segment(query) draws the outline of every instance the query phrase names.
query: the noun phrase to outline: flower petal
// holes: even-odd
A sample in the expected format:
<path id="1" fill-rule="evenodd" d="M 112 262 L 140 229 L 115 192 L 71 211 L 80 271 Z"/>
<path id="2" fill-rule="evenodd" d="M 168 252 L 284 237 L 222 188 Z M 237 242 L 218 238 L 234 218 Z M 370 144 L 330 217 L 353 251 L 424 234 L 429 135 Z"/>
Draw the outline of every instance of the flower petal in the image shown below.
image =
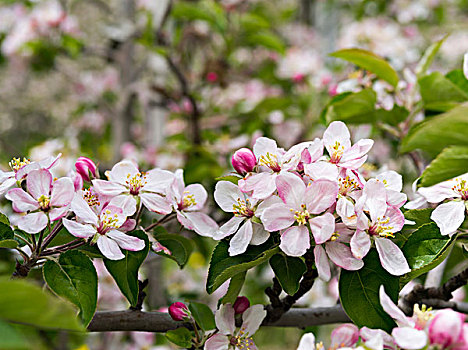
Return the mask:
<path id="1" fill-rule="evenodd" d="M 24 216 L 20 217 L 17 224 L 19 229 L 28 233 L 33 234 L 41 231 L 47 226 L 48 220 L 47 216 L 42 212 L 37 212 L 35 213 L 31 213 Z"/>
<path id="2" fill-rule="evenodd" d="M 407 318 L 403 312 L 391 299 L 385 292 L 385 288 L 382 284 L 379 289 L 379 295 L 380 303 L 385 312 L 395 320 L 398 326 L 403 327 L 407 326 L 408 327 L 412 327 L 415 325 L 410 323 L 409 319 Z"/>
<path id="3" fill-rule="evenodd" d="M 288 207 L 294 209 L 299 210 L 304 202 L 304 197 L 306 186 L 303 181 L 300 177 L 292 173 L 287 172 L 279 175 L 276 179 L 276 185 L 278 192 L 279 196 Z"/>
<path id="4" fill-rule="evenodd" d="M 250 242 L 253 233 L 252 224 L 250 220 L 246 220 L 246 221 L 240 228 L 230 241 L 229 252 L 229 256 L 233 256 L 241 254 L 245 252 Z"/>
<path id="5" fill-rule="evenodd" d="M 327 179 L 335 182 L 338 177 L 338 167 L 334 164 L 328 162 L 322 161 L 317 162 L 304 165 L 304 170 L 305 174 L 309 176 L 312 180 L 323 179 Z"/>
<path id="6" fill-rule="evenodd" d="M 93 179 L 92 182 L 94 190 L 98 193 L 106 196 L 110 196 L 113 197 L 123 193 L 129 193 L 129 190 L 124 186 L 116 182 L 107 181 L 98 179 Z"/>
<path id="7" fill-rule="evenodd" d="M 67 206 L 53 208 L 53 209 L 49 211 L 49 217 L 51 221 L 55 221 L 60 219 L 61 218 L 65 217 L 68 213 L 70 209 L 70 207 L 69 205 L 65 205 Z"/>
<path id="8" fill-rule="evenodd" d="M 159 195 L 160 194 L 153 193 L 147 192 L 149 193 L 141 193 L 140 196 L 143 205 L 149 210 L 155 212 L 159 214 L 168 214 L 172 212 L 172 207 L 166 198 Z"/>
<path id="9" fill-rule="evenodd" d="M 267 313 L 263 305 L 254 305 L 248 308 L 242 315 L 243 321 L 242 325 L 241 330 L 243 330 L 246 337 L 252 337 L 256 333 L 260 326 Z"/>
<path id="10" fill-rule="evenodd" d="M 353 256 L 349 247 L 342 243 L 336 241 L 334 242 L 328 242 L 324 245 L 329 258 L 338 266 L 343 268 L 347 270 L 357 270 L 361 269 L 364 265 L 363 260 L 357 259 Z"/>
<path id="11" fill-rule="evenodd" d="M 404 349 L 413 350 L 417 350 L 425 348 L 428 342 L 428 337 L 425 331 L 416 329 L 409 327 L 401 327 L 397 328 L 393 328 L 392 335 L 396 343 L 400 348 Z"/>
<path id="12" fill-rule="evenodd" d="M 6 194 L 5 198 L 13 202 L 13 209 L 17 212 L 25 212 L 38 209 L 39 205 L 38 203 L 31 195 L 20 188 L 13 188 Z"/>
<path id="13" fill-rule="evenodd" d="M 106 172 L 106 175 L 109 181 L 118 183 L 125 186 L 128 179 L 133 177 L 140 172 L 139 171 L 135 164 L 131 161 L 127 160 L 124 160 L 114 165 L 111 171 Z"/>
<path id="14" fill-rule="evenodd" d="M 281 234 L 281 238 L 280 249 L 288 255 L 291 256 L 303 256 L 310 247 L 310 242 L 309 231 L 307 227 L 302 225 L 300 226 L 293 226 L 286 230 Z"/>
<path id="15" fill-rule="evenodd" d="M 301 337 L 297 350 L 315 350 L 316 347 L 315 342 L 315 337 L 313 333 L 306 333 Z"/>
<path id="16" fill-rule="evenodd" d="M 53 182 L 53 187 L 51 193 L 50 205 L 58 207 L 65 206 L 70 204 L 75 194 L 74 187 L 73 183 L 71 179 L 66 177 L 63 177 Z"/>
<path id="17" fill-rule="evenodd" d="M 391 274 L 396 276 L 400 276 L 411 271 L 405 257 L 399 247 L 395 244 L 389 239 L 385 238 L 375 238 L 375 244 L 378 252 L 382 267 L 386 270 Z"/>
<path id="18" fill-rule="evenodd" d="M 263 225 L 256 223 L 252 223 L 253 227 L 253 231 L 252 238 L 250 242 L 251 245 L 258 245 L 262 244 L 267 241 L 270 236 L 270 233 L 264 229 Z"/>
<path id="19" fill-rule="evenodd" d="M 0 188 L 0 195 L 4 194 L 4 193 L 16 184 L 16 180 L 15 177 L 11 177 L 6 179 L 1 183 Z"/>
<path id="20" fill-rule="evenodd" d="M 220 240 L 235 233 L 238 229 L 240 224 L 245 220 L 245 218 L 236 216 L 233 216 L 233 217 L 219 228 L 216 232 L 213 237 L 213 239 L 218 240 Z"/>
<path id="21" fill-rule="evenodd" d="M 353 324 L 344 324 L 332 330 L 331 337 L 332 348 L 351 347 L 355 345 L 359 339 L 359 331 L 358 327 Z"/>
<path id="22" fill-rule="evenodd" d="M 124 194 L 113 197 L 111 200 L 108 204 L 108 205 L 112 205 L 121 208 L 126 216 L 131 216 L 136 212 L 137 208 L 137 202 L 134 196 L 125 194 Z"/>
<path id="23" fill-rule="evenodd" d="M 313 218 L 309 221 L 311 230 L 315 240 L 315 244 L 321 244 L 329 240 L 332 236 L 335 231 L 335 220 L 334 216 L 330 213 L 325 213 L 325 214 Z"/>
<path id="24" fill-rule="evenodd" d="M 158 193 L 166 193 L 166 190 L 170 187 L 173 182 L 175 178 L 174 174 L 170 171 L 159 169 L 152 169 L 146 173 L 146 183 L 141 190 Z"/>
<path id="25" fill-rule="evenodd" d="M 185 191 L 187 195 L 192 195 L 194 200 L 195 200 L 195 204 L 185 209 L 191 211 L 198 210 L 202 209 L 205 204 L 206 201 L 208 196 L 207 192 L 204 187 L 200 184 L 191 184 L 185 188 Z"/>
<path id="26" fill-rule="evenodd" d="M 362 259 L 366 256 L 370 249 L 371 245 L 371 241 L 369 236 L 366 232 L 361 230 L 357 230 L 355 234 L 351 237 L 350 243 L 350 247 L 353 254 L 357 259 Z"/>
<path id="27" fill-rule="evenodd" d="M 215 187 L 214 198 L 216 202 L 221 208 L 224 212 L 233 212 L 234 210 L 233 205 L 238 204 L 238 200 L 244 200 L 245 194 L 233 183 L 229 181 L 219 181 Z"/>
<path id="28" fill-rule="evenodd" d="M 312 182 L 307 188 L 305 193 L 306 201 L 306 205 L 309 212 L 313 214 L 318 214 L 324 211 L 332 206 L 336 202 L 339 188 L 336 182 L 324 179 L 320 179 Z"/>
<path id="29" fill-rule="evenodd" d="M 228 335 L 233 335 L 236 329 L 235 322 L 235 310 L 229 302 L 228 304 L 223 304 L 215 313 L 215 322 L 218 329 L 221 334 Z"/>
<path id="30" fill-rule="evenodd" d="M 465 218 L 465 205 L 463 201 L 449 201 L 451 202 L 444 203 L 440 205 L 433 211 L 431 215 L 431 219 L 435 222 L 439 228 L 442 235 L 448 235 L 452 236 L 456 232 L 463 222 Z"/>
<path id="31" fill-rule="evenodd" d="M 277 142 L 273 140 L 266 137 L 260 137 L 258 138 L 257 138 L 255 143 L 253 147 L 253 152 L 258 160 L 260 157 L 265 156 L 269 153 L 275 156 L 278 152 Z"/>
<path id="32" fill-rule="evenodd" d="M 110 230 L 106 235 L 110 238 L 117 242 L 118 245 L 122 248 L 126 250 L 133 251 L 137 251 L 141 250 L 145 248 L 145 244 L 144 240 L 140 239 L 137 237 L 131 236 L 123 233 L 117 230 Z"/>
<path id="33" fill-rule="evenodd" d="M 195 232 L 200 235 L 206 237 L 213 237 L 219 228 L 218 224 L 209 216 L 207 214 L 200 212 L 185 212 L 184 215 L 191 223 Z"/>
<path id="34" fill-rule="evenodd" d="M 317 267 L 319 277 L 324 281 L 328 282 L 330 280 L 331 276 L 331 272 L 327 254 L 325 250 L 321 245 L 317 245 L 314 249 L 314 254 L 316 269 Z"/>
<path id="35" fill-rule="evenodd" d="M 328 127 L 325 131 L 323 135 L 323 141 L 326 148 L 330 155 L 333 153 L 333 148 L 338 141 L 339 145 L 344 147 L 344 149 L 351 147 L 350 135 L 349 131 L 347 127 L 344 122 L 338 121 L 333 121 Z"/>
<path id="36" fill-rule="evenodd" d="M 74 196 L 71 205 L 71 209 L 76 215 L 79 220 L 85 223 L 93 224 L 94 226 L 98 226 L 98 219 L 97 215 L 93 212 L 86 201 L 83 197 L 83 191 L 78 191 Z"/>
<path id="37" fill-rule="evenodd" d="M 221 334 L 214 334 L 205 342 L 204 349 L 207 350 L 228 350 L 229 348 L 230 343 L 229 339 L 230 338 L 225 335 Z"/>
<path id="38" fill-rule="evenodd" d="M 276 188 L 276 181 L 277 174 L 275 173 L 262 172 L 249 176 L 244 180 L 239 180 L 239 187 L 242 191 L 247 193 L 252 191 L 252 198 L 259 199 L 265 199 L 272 195 Z"/>
<path id="39" fill-rule="evenodd" d="M 281 203 L 282 204 L 276 204 L 264 210 L 261 219 L 264 226 L 267 231 L 272 232 L 287 228 L 293 224 L 295 220 L 294 218 L 294 214 L 288 207 Z"/>
<path id="40" fill-rule="evenodd" d="M 26 181 L 27 185 L 28 192 L 36 199 L 43 195 L 49 196 L 52 182 L 52 174 L 48 170 L 44 169 L 37 169 L 39 170 L 34 170 L 29 173 Z"/>
<path id="41" fill-rule="evenodd" d="M 121 251 L 118 245 L 115 241 L 104 235 L 100 235 L 97 241 L 97 244 L 102 254 L 107 258 L 111 260 L 119 260 L 124 258 L 125 256 Z"/>
<path id="42" fill-rule="evenodd" d="M 87 224 L 83 224 L 67 219 L 63 219 L 63 224 L 70 234 L 71 234 L 76 237 L 83 238 L 88 238 L 94 236 L 97 232 L 96 228 L 91 225 Z"/>

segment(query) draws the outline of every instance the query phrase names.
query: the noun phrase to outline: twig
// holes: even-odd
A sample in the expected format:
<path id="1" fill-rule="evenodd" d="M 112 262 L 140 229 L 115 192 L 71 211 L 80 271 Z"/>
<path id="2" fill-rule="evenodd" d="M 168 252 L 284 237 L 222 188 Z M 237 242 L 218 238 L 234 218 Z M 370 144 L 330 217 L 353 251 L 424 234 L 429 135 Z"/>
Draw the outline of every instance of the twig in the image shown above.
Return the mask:
<path id="1" fill-rule="evenodd" d="M 159 220 L 148 226 L 149 227 L 144 228 L 144 231 L 148 232 L 149 231 L 159 225 L 168 221 L 173 218 L 173 213 L 169 213 L 171 214 L 168 214 Z"/>
<path id="2" fill-rule="evenodd" d="M 60 230 L 63 226 L 62 221 L 58 222 L 53 228 L 51 232 L 44 240 L 43 244 L 42 244 L 45 249 L 56 236 L 60 231 Z"/>
<path id="3" fill-rule="evenodd" d="M 40 257 L 52 255 L 56 254 L 73 249 L 77 248 L 86 244 L 88 242 L 87 241 L 81 238 L 74 240 L 66 244 L 49 249 L 41 253 Z"/>

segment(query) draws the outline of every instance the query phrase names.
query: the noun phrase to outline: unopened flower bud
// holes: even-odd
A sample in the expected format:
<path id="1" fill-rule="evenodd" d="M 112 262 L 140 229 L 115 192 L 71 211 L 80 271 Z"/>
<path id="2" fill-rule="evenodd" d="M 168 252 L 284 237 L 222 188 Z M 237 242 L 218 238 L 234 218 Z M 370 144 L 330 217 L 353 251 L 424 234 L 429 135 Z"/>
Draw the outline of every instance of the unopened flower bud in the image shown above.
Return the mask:
<path id="1" fill-rule="evenodd" d="M 234 168 L 239 174 L 244 175 L 249 172 L 253 170 L 256 164 L 256 158 L 254 154 L 250 149 L 246 148 L 241 148 L 234 153 L 231 159 L 231 162 Z"/>
<path id="2" fill-rule="evenodd" d="M 460 313 L 458 313 L 450 309 L 443 309 L 436 313 L 428 328 L 430 343 L 440 345 L 443 349 L 448 348 L 457 343 L 462 336 L 464 321 L 466 316 Z"/>
<path id="3" fill-rule="evenodd" d="M 243 296 L 241 297 L 237 297 L 237 298 L 233 306 L 234 310 L 235 310 L 235 314 L 241 314 L 247 310 L 250 306 L 250 303 L 247 297 Z"/>
<path id="4" fill-rule="evenodd" d="M 89 181 L 97 177 L 97 167 L 95 163 L 90 159 L 86 157 L 79 157 L 76 162 L 75 165 L 76 170 L 78 174 L 82 177 L 84 181 Z"/>
<path id="5" fill-rule="evenodd" d="M 176 321 L 182 321 L 188 317 L 189 317 L 190 313 L 190 312 L 185 304 L 181 302 L 174 302 L 169 308 L 169 313 L 172 319 Z"/>

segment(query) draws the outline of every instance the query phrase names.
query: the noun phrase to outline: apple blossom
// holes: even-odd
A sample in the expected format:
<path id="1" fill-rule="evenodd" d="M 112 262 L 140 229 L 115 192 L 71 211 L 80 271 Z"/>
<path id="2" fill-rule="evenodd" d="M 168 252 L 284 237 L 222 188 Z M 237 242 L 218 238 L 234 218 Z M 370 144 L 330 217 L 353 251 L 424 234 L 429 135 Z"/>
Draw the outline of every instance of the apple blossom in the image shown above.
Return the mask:
<path id="1" fill-rule="evenodd" d="M 454 311 L 449 309 L 438 310 L 430 323 L 428 329 L 430 343 L 433 345 L 439 345 L 444 349 L 449 348 L 453 349 L 460 345 L 466 344 L 468 340 L 464 338 L 464 323 L 466 315 Z M 466 347 L 461 347 L 461 349 L 466 349 Z"/>
<path id="2" fill-rule="evenodd" d="M 241 148 L 234 153 L 231 159 L 232 165 L 238 174 L 243 175 L 252 171 L 256 165 L 256 158 L 254 154 L 250 149 L 246 148 Z"/>
<path id="3" fill-rule="evenodd" d="M 28 175 L 26 181 L 27 192 L 20 188 L 16 188 L 12 189 L 7 193 L 6 198 L 12 201 L 13 208 L 16 212 L 25 213 L 17 222 L 19 228 L 24 231 L 30 233 L 36 233 L 42 231 L 47 225 L 49 220 L 55 221 L 65 216 L 69 210 L 69 206 L 74 194 L 74 187 L 72 181 L 68 178 L 64 177 L 54 181 L 51 173 L 46 169 L 31 170 Z"/>
<path id="4" fill-rule="evenodd" d="M 188 308 L 184 303 L 180 302 L 175 302 L 169 307 L 168 311 L 172 319 L 176 321 L 183 321 L 189 317 L 190 316 L 190 312 Z"/>
<path id="5" fill-rule="evenodd" d="M 350 348 L 357 344 L 359 337 L 359 329 L 355 325 L 351 324 L 343 324 L 332 331 L 331 336 L 331 345 L 328 349 L 341 349 Z M 302 337 L 298 346 L 297 350 L 319 350 L 324 349 L 323 343 L 316 344 L 315 337 L 313 333 L 305 333 Z"/>
<path id="6" fill-rule="evenodd" d="M 75 168 L 77 173 L 81 176 L 83 180 L 89 182 L 93 179 L 97 177 L 97 167 L 95 163 L 90 159 L 86 157 L 79 157 L 75 163 Z"/>

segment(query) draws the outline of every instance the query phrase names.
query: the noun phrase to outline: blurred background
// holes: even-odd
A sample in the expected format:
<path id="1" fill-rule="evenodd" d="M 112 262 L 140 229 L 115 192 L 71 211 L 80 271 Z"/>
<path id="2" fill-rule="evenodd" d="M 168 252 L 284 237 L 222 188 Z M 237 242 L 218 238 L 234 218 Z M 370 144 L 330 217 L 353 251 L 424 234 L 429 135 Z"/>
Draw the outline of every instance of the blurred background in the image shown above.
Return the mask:
<path id="1" fill-rule="evenodd" d="M 239 147 L 250 147 L 258 136 L 272 137 L 284 148 L 319 135 L 325 129 L 323 111 L 330 99 L 345 92 L 357 92 L 370 87 L 377 93 L 376 105 L 383 110 L 413 106 L 419 93 L 396 93 L 389 86 L 344 62 L 331 58 L 328 54 L 341 48 L 360 47 L 385 57 L 400 74 L 399 91 L 410 91 L 416 80 L 414 70 L 425 49 L 448 34 L 431 68 L 445 72 L 461 67 L 463 54 L 468 51 L 468 0 L 117 0 L 64 0 L 24 1 L 0 0 L 0 169 L 7 170 L 10 159 L 21 155 L 36 161 L 62 152 L 59 175 L 66 175 L 78 156 L 87 156 L 100 164 L 101 173 L 123 158 L 135 160 L 143 169 L 159 167 L 171 170 L 183 167 L 186 183 L 201 182 L 212 194 L 216 177 L 231 171 L 230 156 Z M 154 254 L 147 261 L 143 273 L 150 281 L 145 308 L 149 310 L 163 309 L 172 302 L 187 299 L 209 302 L 213 308 L 226 289 L 221 288 L 212 296 L 207 296 L 204 288 L 209 258 L 215 242 L 184 232 L 180 233 L 196 240 L 196 247 L 185 268 L 180 271 L 175 263 Z M 95 334 L 85 337 L 49 332 L 31 333 L 36 349 L 170 349 L 163 336 L 148 334 Z M 417 173 L 408 159 L 395 157 L 398 142 L 387 134 L 389 130 L 365 124 L 352 128 L 353 138 L 372 137 L 377 140 L 369 159 L 371 171 L 385 165 L 403 173 L 409 185 Z M 302 331 L 293 329 L 262 329 L 257 336 L 259 349 L 295 349 Z M 100 262 L 95 262 L 100 273 L 99 310 L 117 310 L 127 308 L 126 302 Z M 242 294 L 249 296 L 252 303 L 267 303 L 263 291 L 271 283 L 272 273 L 267 265 L 249 273 Z M 330 306 L 337 302 L 336 279 L 328 284 L 317 282 L 312 291 L 299 301 L 300 306 Z M 1 273 L 10 274 L 14 257 L 1 250 Z M 212 203 L 209 213 L 222 222 L 223 215 Z M 315 329 L 318 338 L 327 339 L 328 326 Z M 457 265 L 457 254 L 452 254 L 447 270 Z M 181 230 L 169 225 L 168 230 Z"/>

